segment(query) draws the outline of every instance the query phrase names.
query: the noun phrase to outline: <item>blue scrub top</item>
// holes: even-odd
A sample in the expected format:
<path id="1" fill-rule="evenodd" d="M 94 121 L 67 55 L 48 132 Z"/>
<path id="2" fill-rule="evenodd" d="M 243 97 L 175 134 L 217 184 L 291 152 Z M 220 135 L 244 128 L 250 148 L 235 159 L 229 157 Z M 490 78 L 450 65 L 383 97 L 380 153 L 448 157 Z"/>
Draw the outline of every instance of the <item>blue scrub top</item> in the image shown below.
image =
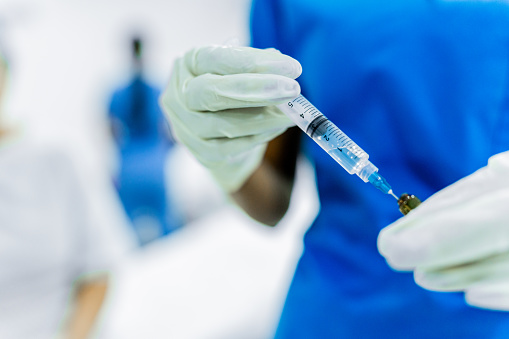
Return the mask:
<path id="1" fill-rule="evenodd" d="M 423 199 L 485 165 L 489 156 L 509 149 L 509 92 L 507 87 L 509 71 L 509 3 L 491 1 L 357 0 L 255 0 L 252 9 L 252 45 L 259 48 L 274 47 L 300 61 L 303 67 L 303 74 L 298 80 L 306 97 L 366 151 L 397 194 L 409 192 Z M 305 236 L 305 247 L 288 294 L 276 338 L 297 338 L 509 338 L 509 313 L 477 309 L 466 305 L 462 293 L 440 293 L 424 290 L 416 285 L 411 274 L 392 271 L 377 251 L 376 240 L 380 230 L 401 216 L 394 199 L 346 172 L 306 136 L 305 149 L 315 163 L 321 210 L 316 220 Z"/>
<path id="2" fill-rule="evenodd" d="M 158 103 L 160 91 L 143 79 L 142 75 L 137 75 L 125 86 L 115 91 L 110 101 L 109 114 L 111 118 L 116 118 L 122 125 L 121 132 L 116 141 L 120 151 L 121 159 L 120 171 L 115 179 L 117 189 L 127 215 L 133 220 L 143 215 L 150 215 L 158 221 L 160 228 L 159 233 L 164 236 L 181 225 L 181 219 L 168 196 L 166 189 L 165 169 L 169 149 L 172 145 L 167 136 L 163 133 L 166 122 Z"/>
<path id="3" fill-rule="evenodd" d="M 121 150 L 127 152 L 131 149 L 143 145 L 159 143 L 168 144 L 168 142 L 162 134 L 163 129 L 162 126 L 166 123 L 162 112 L 158 104 L 158 99 L 160 91 L 145 81 L 141 75 L 136 75 L 127 85 L 115 91 L 111 98 L 109 109 L 109 113 L 110 117 L 115 118 L 123 124 L 123 133 L 117 141 Z"/>

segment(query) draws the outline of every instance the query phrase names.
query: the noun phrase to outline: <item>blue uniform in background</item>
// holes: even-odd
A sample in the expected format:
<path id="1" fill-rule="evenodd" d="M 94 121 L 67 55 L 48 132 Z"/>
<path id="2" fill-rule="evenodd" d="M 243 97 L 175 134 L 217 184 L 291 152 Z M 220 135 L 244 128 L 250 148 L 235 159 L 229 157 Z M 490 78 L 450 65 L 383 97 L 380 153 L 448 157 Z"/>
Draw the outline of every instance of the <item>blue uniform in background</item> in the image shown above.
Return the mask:
<path id="1" fill-rule="evenodd" d="M 306 97 L 366 151 L 397 194 L 406 192 L 417 195 L 422 200 L 486 164 L 489 156 L 509 149 L 509 3 L 491 1 L 357 0 L 255 0 L 252 9 L 252 46 L 260 48 L 274 47 L 300 61 L 303 67 L 303 74 L 298 80 Z M 319 215 L 303 239 L 305 247 L 288 294 L 276 338 L 483 338 L 509 338 L 509 313 L 477 309 L 466 305 L 462 293 L 440 293 L 424 290 L 416 285 L 411 274 L 392 271 L 377 251 L 376 241 L 379 230 L 402 216 L 394 199 L 346 172 L 306 136 L 305 149 L 315 163 L 321 208 Z"/>
<path id="2" fill-rule="evenodd" d="M 116 123 L 116 140 L 121 154 L 121 164 L 116 183 L 120 198 L 129 217 L 133 221 L 140 217 L 147 216 L 158 222 L 159 231 L 150 237 L 165 235 L 180 226 L 181 222 L 166 192 L 165 171 L 165 164 L 171 143 L 163 132 L 166 122 L 158 104 L 159 90 L 147 83 L 139 74 L 126 86 L 118 90 L 113 94 L 110 105 L 110 116 Z M 142 230 L 136 228 L 137 223 L 133 224 L 142 244 L 154 239 L 147 239 Z"/>

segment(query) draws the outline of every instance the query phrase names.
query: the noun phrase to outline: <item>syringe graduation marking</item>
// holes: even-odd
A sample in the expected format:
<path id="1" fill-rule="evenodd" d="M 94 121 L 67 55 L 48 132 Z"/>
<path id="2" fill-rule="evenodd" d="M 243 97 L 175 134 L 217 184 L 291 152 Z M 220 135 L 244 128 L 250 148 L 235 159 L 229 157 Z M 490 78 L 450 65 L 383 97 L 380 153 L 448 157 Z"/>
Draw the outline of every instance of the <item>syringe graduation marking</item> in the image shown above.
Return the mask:
<path id="1" fill-rule="evenodd" d="M 363 181 L 372 183 L 376 187 L 385 193 L 393 194 L 390 186 L 383 177 L 378 174 L 378 169 L 368 159 L 369 155 L 317 109 L 306 99 L 301 95 L 294 99 L 278 106 L 298 126 L 321 147 L 350 174 L 355 174 L 360 177 Z"/>
<path id="2" fill-rule="evenodd" d="M 291 101 L 300 105 L 304 110 L 304 114 L 310 114 L 313 119 L 309 124 L 306 133 L 311 136 L 315 133 L 317 129 L 321 127 L 324 123 L 328 123 L 329 126 L 325 127 L 327 131 L 331 124 L 327 118 L 316 109 L 310 102 L 306 100 L 305 101 L 303 97 L 299 97 Z M 338 143 L 344 143 L 343 147 L 349 147 L 353 142 L 341 131 L 337 127 L 332 129 L 331 136 L 338 138 Z M 327 138 L 327 134 L 325 134 L 323 138 Z M 339 147 L 337 148 L 341 151 Z M 301 117 L 304 118 L 304 116 Z"/>
<path id="3" fill-rule="evenodd" d="M 347 136 L 336 126 L 326 117 L 319 111 L 307 100 L 303 96 L 299 96 L 288 103 L 288 106 L 292 108 L 292 109 L 296 109 L 293 104 L 294 103 L 299 104 L 303 110 L 300 116 L 303 119 L 305 119 L 305 114 L 309 114 L 311 117 L 307 123 L 306 133 L 313 137 L 313 134 L 321 127 L 325 124 L 325 133 L 329 132 L 329 136 L 339 138 L 335 141 L 341 142 L 346 141 L 346 147 L 354 142 Z M 323 135 L 327 137 L 327 134 Z"/>
<path id="4" fill-rule="evenodd" d="M 312 137 L 315 133 L 318 128 L 324 123 L 326 123 L 328 119 L 326 117 L 322 116 L 314 119 L 309 125 L 307 129 L 306 134 L 307 134 Z"/>

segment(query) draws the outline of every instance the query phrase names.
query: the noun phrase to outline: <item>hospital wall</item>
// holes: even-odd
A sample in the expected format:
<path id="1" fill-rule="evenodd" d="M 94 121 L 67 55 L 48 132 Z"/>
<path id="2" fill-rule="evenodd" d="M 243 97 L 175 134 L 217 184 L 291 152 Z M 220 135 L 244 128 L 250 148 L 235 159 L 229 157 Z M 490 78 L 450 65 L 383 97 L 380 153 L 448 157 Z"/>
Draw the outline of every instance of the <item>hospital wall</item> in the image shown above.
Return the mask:
<path id="1" fill-rule="evenodd" d="M 5 110 L 10 121 L 21 121 L 33 132 L 44 137 L 64 136 L 79 151 L 87 163 L 94 163 L 103 166 L 113 166 L 111 153 L 103 145 L 108 142 L 105 118 L 108 96 L 113 88 L 129 77 L 129 33 L 142 32 L 145 37 L 146 72 L 150 81 L 161 87 L 167 82 L 174 60 L 190 48 L 207 44 L 221 44 L 236 38 L 241 45 L 248 42 L 249 0 L 221 0 L 217 1 L 197 0 L 180 1 L 170 0 L 94 0 L 90 1 L 80 0 L 0 0 L 0 40 L 2 48 L 7 52 L 11 65 L 11 81 Z"/>
<path id="2" fill-rule="evenodd" d="M 162 89 L 168 80 L 174 60 L 190 48 L 210 44 L 238 43 L 248 45 L 249 0 L 0 0 L 0 48 L 5 51 L 10 63 L 11 76 L 2 121 L 23 125 L 27 133 L 40 139 L 55 139 L 69 147 L 90 177 L 114 172 L 120 165 L 109 133 L 107 106 L 111 91 L 127 80 L 131 74 L 130 63 L 130 33 L 142 32 L 145 39 L 146 75 L 149 81 Z M 182 148 L 178 157 L 172 159 L 172 176 L 178 180 L 177 194 L 190 193 L 176 197 L 178 202 L 191 214 L 210 213 L 210 218 L 193 221 L 163 241 L 147 248 L 115 273 L 113 293 L 102 316 L 98 338 L 224 338 L 268 338 L 274 330 L 295 265 L 302 249 L 301 237 L 318 209 L 310 167 L 304 165 L 304 186 L 296 187 L 296 195 L 305 200 L 293 201 L 290 212 L 276 229 L 268 228 L 254 222 L 233 207 L 211 206 L 211 202 L 220 200 L 210 181 L 205 184 L 206 174 L 190 157 L 182 156 Z"/>

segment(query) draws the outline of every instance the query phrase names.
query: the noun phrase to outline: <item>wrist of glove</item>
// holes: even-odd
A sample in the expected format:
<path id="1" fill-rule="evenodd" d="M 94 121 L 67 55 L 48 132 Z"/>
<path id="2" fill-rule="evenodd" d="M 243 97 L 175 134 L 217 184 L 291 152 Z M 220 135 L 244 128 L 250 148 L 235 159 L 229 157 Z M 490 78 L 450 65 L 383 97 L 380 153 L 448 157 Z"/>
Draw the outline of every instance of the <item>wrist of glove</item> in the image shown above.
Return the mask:
<path id="1" fill-rule="evenodd" d="M 393 268 L 399 270 L 413 271 L 416 283 L 427 289 L 439 291 L 464 291 L 467 303 L 479 307 L 509 311 L 509 208 L 509 152 L 504 152 L 490 158 L 487 166 L 435 194 L 406 216 L 381 231 L 378 240 L 379 251 Z"/>
<path id="2" fill-rule="evenodd" d="M 301 69 L 300 64 L 295 60 L 274 50 L 262 50 L 246 47 L 209 46 L 191 50 L 183 57 L 176 60 L 169 84 L 159 101 L 170 123 L 175 138 L 187 147 L 190 151 L 212 174 L 223 189 L 229 192 L 237 191 L 261 163 L 268 142 L 282 133 L 293 124 L 275 105 L 298 96 L 301 88 L 294 79 L 300 75 Z"/>

